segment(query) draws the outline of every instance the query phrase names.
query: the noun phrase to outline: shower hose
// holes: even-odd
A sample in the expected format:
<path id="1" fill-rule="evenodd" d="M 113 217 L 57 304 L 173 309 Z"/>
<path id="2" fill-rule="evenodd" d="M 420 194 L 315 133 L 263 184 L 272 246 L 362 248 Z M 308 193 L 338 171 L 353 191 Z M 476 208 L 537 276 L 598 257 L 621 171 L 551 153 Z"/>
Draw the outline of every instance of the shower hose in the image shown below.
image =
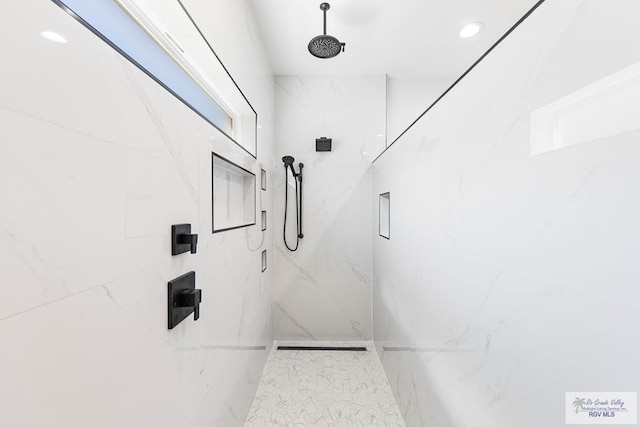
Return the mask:
<path id="1" fill-rule="evenodd" d="M 302 213 L 302 208 L 301 204 L 302 198 L 302 182 L 300 178 L 300 189 L 298 186 L 298 178 L 294 174 L 295 188 L 296 210 L 296 241 L 294 249 L 288 245 L 286 237 L 287 221 L 288 193 L 288 171 L 285 165 L 285 202 L 283 235 L 284 243 L 287 249 L 293 252 L 298 249 L 300 237 L 303 237 L 301 221 Z"/>

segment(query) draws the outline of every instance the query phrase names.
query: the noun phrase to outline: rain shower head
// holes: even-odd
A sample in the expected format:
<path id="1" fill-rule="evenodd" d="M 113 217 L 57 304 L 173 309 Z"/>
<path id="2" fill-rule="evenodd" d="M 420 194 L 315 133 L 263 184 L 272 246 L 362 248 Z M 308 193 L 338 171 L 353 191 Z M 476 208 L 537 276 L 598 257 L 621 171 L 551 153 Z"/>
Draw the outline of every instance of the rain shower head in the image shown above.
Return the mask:
<path id="1" fill-rule="evenodd" d="M 345 47 L 345 43 L 341 43 L 337 38 L 326 34 L 326 13 L 330 6 L 328 3 L 321 3 L 320 8 L 323 12 L 323 35 L 319 35 L 315 37 L 309 42 L 308 49 L 313 56 L 320 58 L 332 58 L 338 55 L 341 51 L 343 52 Z"/>
<path id="2" fill-rule="evenodd" d="M 320 35 L 313 38 L 310 42 L 308 47 L 311 54 L 319 58 L 331 58 L 337 56 L 340 52 L 344 50 L 345 43 L 338 42 L 340 41 L 333 36 L 327 35 Z"/>

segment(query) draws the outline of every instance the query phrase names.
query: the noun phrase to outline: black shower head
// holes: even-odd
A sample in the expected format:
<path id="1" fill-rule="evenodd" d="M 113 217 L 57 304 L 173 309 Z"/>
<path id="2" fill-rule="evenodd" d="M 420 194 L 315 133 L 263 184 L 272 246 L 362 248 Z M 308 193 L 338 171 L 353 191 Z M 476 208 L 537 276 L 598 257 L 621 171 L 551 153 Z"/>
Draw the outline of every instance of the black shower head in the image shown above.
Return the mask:
<path id="1" fill-rule="evenodd" d="M 294 161 L 294 157 L 290 156 L 283 156 L 282 159 L 284 163 L 285 170 L 285 174 L 287 169 L 290 169 L 294 177 L 299 176 L 296 173 L 293 165 Z"/>
<path id="2" fill-rule="evenodd" d="M 323 34 L 315 37 L 309 42 L 308 49 L 313 56 L 320 58 L 332 58 L 338 55 L 341 51 L 343 52 L 345 47 L 345 43 L 341 43 L 337 38 L 326 34 L 326 12 L 331 6 L 327 3 L 322 3 L 320 6 L 324 16 L 323 21 L 324 22 L 323 29 L 324 29 Z"/>
<path id="3" fill-rule="evenodd" d="M 338 39 L 332 36 L 328 35 L 320 35 L 313 38 L 310 42 L 308 46 L 309 52 L 316 57 L 321 58 L 332 58 L 338 55 L 341 51 L 345 51 L 344 50 L 345 43 L 341 43 Z"/>
<path id="4" fill-rule="evenodd" d="M 292 166 L 295 160 L 292 156 L 285 156 L 281 158 L 284 163 L 285 168 Z"/>

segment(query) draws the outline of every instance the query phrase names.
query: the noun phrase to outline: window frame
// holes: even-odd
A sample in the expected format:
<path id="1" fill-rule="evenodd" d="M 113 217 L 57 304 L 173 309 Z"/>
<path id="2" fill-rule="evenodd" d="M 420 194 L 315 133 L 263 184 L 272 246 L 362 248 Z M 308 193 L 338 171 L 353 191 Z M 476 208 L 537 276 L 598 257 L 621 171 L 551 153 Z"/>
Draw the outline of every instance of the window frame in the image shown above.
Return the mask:
<path id="1" fill-rule="evenodd" d="M 247 104 L 256 120 L 253 124 L 254 142 L 254 153 L 238 142 L 237 136 L 243 126 L 240 119 L 241 115 L 219 92 L 213 83 L 208 80 L 203 73 L 199 72 L 197 67 L 187 54 L 183 54 L 179 52 L 180 47 L 171 37 L 170 33 L 166 33 L 169 37 L 164 36 L 161 30 L 140 12 L 131 11 L 131 3 L 118 0 L 114 2 L 150 40 L 156 44 L 186 75 L 194 83 L 201 89 L 206 96 L 231 118 L 231 132 L 224 129 L 188 101 L 169 85 L 144 66 L 122 48 L 115 43 L 67 5 L 64 0 L 50 0 L 125 58 L 208 123 L 216 129 L 253 158 L 257 159 L 258 152 L 257 137 L 257 127 L 258 117 L 257 113 L 245 95 L 235 81 L 180 0 L 177 1 L 185 14 L 240 94 Z"/>

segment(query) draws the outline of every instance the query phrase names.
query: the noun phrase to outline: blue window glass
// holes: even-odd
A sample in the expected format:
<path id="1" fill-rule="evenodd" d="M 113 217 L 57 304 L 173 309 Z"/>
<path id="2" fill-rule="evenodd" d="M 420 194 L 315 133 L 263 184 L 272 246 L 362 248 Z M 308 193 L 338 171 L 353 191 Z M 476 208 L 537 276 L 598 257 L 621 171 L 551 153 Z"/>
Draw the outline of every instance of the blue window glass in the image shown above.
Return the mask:
<path id="1" fill-rule="evenodd" d="M 231 138 L 232 128 L 232 119 L 222 107 L 159 45 L 128 15 L 113 0 L 52 0 L 57 4 L 71 11 L 89 27 L 106 41 L 192 109 L 210 123 Z"/>

